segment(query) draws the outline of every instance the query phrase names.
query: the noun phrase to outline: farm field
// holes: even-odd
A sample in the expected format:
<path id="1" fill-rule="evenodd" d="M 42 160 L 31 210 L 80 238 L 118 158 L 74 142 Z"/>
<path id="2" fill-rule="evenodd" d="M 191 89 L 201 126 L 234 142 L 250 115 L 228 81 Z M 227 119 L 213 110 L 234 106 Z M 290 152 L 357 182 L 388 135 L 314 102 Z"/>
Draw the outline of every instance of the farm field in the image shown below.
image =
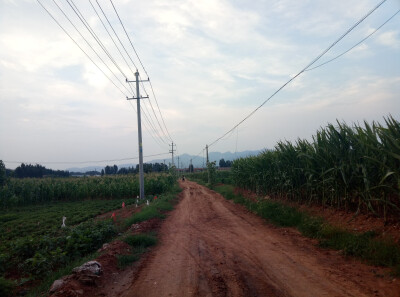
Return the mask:
<path id="1" fill-rule="evenodd" d="M 19 201 L 12 206 L 2 204 L 3 208 L 0 212 L 0 292 L 12 282 L 14 286 L 24 286 L 28 283 L 38 283 L 50 273 L 65 266 L 74 261 L 94 252 L 105 243 L 109 241 L 125 228 L 124 220 L 131 217 L 135 211 L 136 193 L 126 194 L 126 188 L 132 187 L 128 181 L 133 181 L 134 187 L 136 182 L 130 177 L 80 179 L 73 178 L 63 179 L 41 179 L 11 180 L 4 188 L 9 192 L 14 188 L 12 196 Z M 104 188 L 104 184 L 114 190 L 111 199 L 95 199 L 90 194 L 86 197 L 82 196 L 78 199 L 71 199 L 71 196 L 65 195 L 62 200 L 52 199 L 45 199 L 41 202 L 30 200 L 37 189 L 49 189 L 56 194 L 61 185 L 70 185 L 72 184 L 79 185 L 71 189 L 65 186 L 64 193 L 71 193 L 78 188 L 87 188 L 96 183 Z M 167 192 L 173 187 L 174 179 L 167 176 L 147 176 L 147 195 L 151 197 Z M 112 220 L 110 211 L 117 210 L 117 224 Z M 115 190 L 123 183 L 126 187 L 120 187 L 121 191 Z M 65 216 L 65 227 L 61 227 Z M 4 200 L 5 196 L 1 196 L 2 203 Z M 19 193 L 15 188 L 22 189 Z M 145 201 L 139 201 L 139 205 Z M 125 208 L 121 209 L 123 203 Z"/>

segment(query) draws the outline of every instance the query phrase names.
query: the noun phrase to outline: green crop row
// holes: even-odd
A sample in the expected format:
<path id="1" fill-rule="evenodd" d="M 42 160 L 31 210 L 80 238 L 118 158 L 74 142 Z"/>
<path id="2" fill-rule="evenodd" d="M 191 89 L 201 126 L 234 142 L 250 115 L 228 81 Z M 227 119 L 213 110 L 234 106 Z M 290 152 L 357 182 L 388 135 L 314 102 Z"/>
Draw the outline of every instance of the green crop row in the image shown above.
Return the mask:
<path id="1" fill-rule="evenodd" d="M 283 196 L 289 199 L 304 202 L 313 202 L 325 205 L 330 205 L 343 209 L 357 211 L 364 210 L 386 218 L 388 214 L 397 215 L 400 210 L 400 123 L 391 116 L 385 119 L 385 126 L 378 123 L 351 126 L 338 122 L 336 126 L 331 124 L 321 129 L 312 138 L 312 142 L 301 138 L 294 142 L 282 141 L 277 144 L 274 150 L 265 151 L 258 156 L 239 159 L 234 161 L 232 167 L 233 178 L 236 185 L 264 195 Z"/>
<path id="2" fill-rule="evenodd" d="M 29 235 L 33 237 L 48 234 L 57 234 L 61 232 L 62 218 L 66 217 L 65 226 L 73 226 L 85 221 L 98 215 L 121 207 L 123 201 L 126 205 L 134 203 L 134 199 L 121 200 L 90 200 L 70 202 L 56 202 L 33 206 L 28 206 L 16 208 L 0 211 L 0 253 L 5 244 Z"/>
<path id="3" fill-rule="evenodd" d="M 38 204 L 55 201 L 79 201 L 87 199 L 111 199 L 132 198 L 139 195 L 139 185 L 137 176 L 119 176 L 113 177 L 105 176 L 101 177 L 65 178 L 35 178 L 17 179 L 11 178 L 4 186 L 0 187 L 0 209 L 6 209 L 12 207 Z M 170 189 L 174 182 L 174 178 L 169 175 L 159 175 L 147 175 L 145 178 L 145 194 L 157 195 Z"/>
<path id="4" fill-rule="evenodd" d="M 104 221 L 98 221 L 90 220 L 72 228 L 64 228 L 59 234 L 48 234 L 40 236 L 27 236 L 8 242 L 2 243 L 2 249 L 0 253 L 0 261 L 1 273 L 13 271 L 19 275 L 34 276 L 41 276 L 65 264 L 74 259 L 92 252 L 100 247 L 105 242 L 112 238 L 118 232 L 110 220 Z"/>

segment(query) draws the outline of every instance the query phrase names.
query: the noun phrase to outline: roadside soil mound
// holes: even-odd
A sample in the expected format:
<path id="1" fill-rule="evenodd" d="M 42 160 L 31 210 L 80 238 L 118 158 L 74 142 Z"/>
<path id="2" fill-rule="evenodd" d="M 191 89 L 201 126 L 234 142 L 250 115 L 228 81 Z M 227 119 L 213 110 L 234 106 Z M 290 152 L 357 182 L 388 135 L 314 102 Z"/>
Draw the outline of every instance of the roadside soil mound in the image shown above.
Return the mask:
<path id="1" fill-rule="evenodd" d="M 83 296 L 87 297 L 94 296 L 120 296 L 133 281 L 135 276 L 139 270 L 147 256 L 147 254 L 142 255 L 142 257 L 139 261 L 124 269 L 118 268 L 118 255 L 126 255 L 131 253 L 131 247 L 126 243 L 120 240 L 114 240 L 113 242 L 105 244 L 99 251 L 100 256 L 93 260 L 101 264 L 101 273 L 97 274 L 91 273 L 74 273 L 64 277 L 60 280 L 56 281 L 57 285 L 53 292 L 51 292 L 50 297 L 74 297 Z M 160 227 L 162 219 L 155 218 L 137 224 L 133 224 L 126 233 L 134 235 L 139 233 L 156 232 Z"/>

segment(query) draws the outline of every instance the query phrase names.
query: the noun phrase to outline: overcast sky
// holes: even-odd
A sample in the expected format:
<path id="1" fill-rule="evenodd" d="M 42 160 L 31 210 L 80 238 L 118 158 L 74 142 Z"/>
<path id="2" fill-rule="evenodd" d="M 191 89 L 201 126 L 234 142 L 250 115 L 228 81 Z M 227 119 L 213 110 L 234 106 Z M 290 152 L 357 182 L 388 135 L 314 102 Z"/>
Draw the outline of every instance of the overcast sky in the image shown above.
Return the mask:
<path id="1" fill-rule="evenodd" d="M 232 128 L 323 51 L 377 4 L 381 0 L 339 0 L 331 1 L 309 0 L 202 0 L 148 0 L 144 1 L 112 0 L 151 80 L 164 121 L 179 154 L 187 153 L 195 155 Z M 123 59 L 88 1 L 73 1 L 120 68 L 120 72 L 89 33 L 66 1 L 55 0 L 111 70 L 113 75 L 74 29 L 52 0 L 40 0 L 43 4 L 118 88 L 98 69 L 35 0 L 0 0 L 0 159 L 5 161 L 7 168 L 14 168 L 20 164 L 9 161 L 34 163 L 38 162 L 49 168 L 63 169 L 70 167 L 130 163 L 126 160 L 100 163 L 73 163 L 88 161 L 123 159 L 138 156 L 136 100 L 127 101 L 125 96 L 133 96 L 124 78 L 134 80 L 135 63 L 143 80 L 148 78 L 127 39 L 109 0 L 97 0 L 131 57 L 119 46 Z M 302 74 L 270 100 L 251 117 L 231 133 L 211 147 L 210 151 L 230 152 L 271 148 L 280 140 L 309 139 L 320 127 L 338 120 L 349 122 L 380 121 L 390 114 L 400 121 L 400 12 L 368 39 L 348 53 L 326 65 Z M 352 47 L 390 18 L 400 7 L 400 0 L 388 0 L 314 65 L 328 61 Z M 143 119 L 143 140 L 144 156 L 169 152 L 170 140 L 163 126 L 163 122 L 149 84 L 143 83 L 151 99 L 141 100 L 148 117 L 154 110 L 158 118 Z M 95 0 L 91 0 L 109 31 L 113 34 Z M 165 155 L 144 159 L 169 158 Z M 71 162 L 62 164 L 51 162 Z"/>

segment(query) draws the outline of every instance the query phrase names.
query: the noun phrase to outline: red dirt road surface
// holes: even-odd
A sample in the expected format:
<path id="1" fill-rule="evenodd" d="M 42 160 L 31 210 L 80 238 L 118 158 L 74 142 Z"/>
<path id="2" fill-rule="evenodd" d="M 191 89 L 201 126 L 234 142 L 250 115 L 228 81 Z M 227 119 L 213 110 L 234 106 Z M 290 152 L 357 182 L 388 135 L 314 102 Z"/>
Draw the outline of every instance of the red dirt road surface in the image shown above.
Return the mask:
<path id="1" fill-rule="evenodd" d="M 294 230 L 282 228 L 275 228 L 242 207 L 226 200 L 218 194 L 193 182 L 180 182 L 183 189 L 181 201 L 160 228 L 160 242 L 143 263 L 132 283 L 120 296 L 124 297 L 203 296 L 243 296 L 247 297 L 264 296 L 276 297 L 285 296 L 308 297 L 375 296 L 400 297 L 400 281 L 388 276 L 387 272 L 375 267 L 364 265 L 354 260 L 345 259 L 338 252 L 325 250 L 316 247 L 314 241 L 302 237 Z"/>

